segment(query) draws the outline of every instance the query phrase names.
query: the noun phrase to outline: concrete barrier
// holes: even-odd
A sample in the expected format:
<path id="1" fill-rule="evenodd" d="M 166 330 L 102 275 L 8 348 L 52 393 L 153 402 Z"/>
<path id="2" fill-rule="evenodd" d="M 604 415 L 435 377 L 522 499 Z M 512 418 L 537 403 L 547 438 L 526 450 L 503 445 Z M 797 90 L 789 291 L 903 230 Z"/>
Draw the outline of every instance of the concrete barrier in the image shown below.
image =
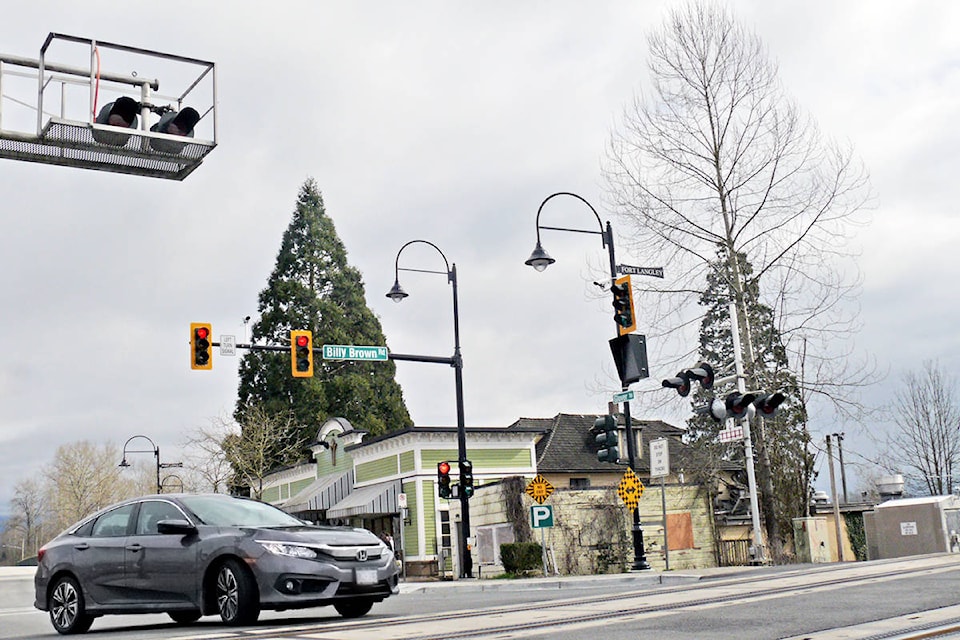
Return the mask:
<path id="1" fill-rule="evenodd" d="M 32 607 L 34 602 L 34 591 L 33 578 L 36 572 L 36 567 L 0 567 L 0 610 L 7 609 L 19 609 Z"/>

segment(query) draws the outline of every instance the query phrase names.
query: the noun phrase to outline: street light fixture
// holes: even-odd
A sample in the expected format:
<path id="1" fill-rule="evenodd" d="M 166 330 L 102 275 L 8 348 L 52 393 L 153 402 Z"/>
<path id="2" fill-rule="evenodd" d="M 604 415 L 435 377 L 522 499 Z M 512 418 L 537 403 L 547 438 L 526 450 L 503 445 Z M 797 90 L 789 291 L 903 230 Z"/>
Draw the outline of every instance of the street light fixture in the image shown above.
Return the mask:
<path id="1" fill-rule="evenodd" d="M 397 360 L 442 363 L 452 366 L 455 372 L 455 383 L 457 418 L 458 460 L 462 470 L 467 459 L 463 393 L 462 369 L 463 365 L 460 348 L 458 293 L 456 265 L 449 262 L 443 252 L 432 242 L 417 239 L 410 241 L 403 245 L 397 253 L 395 261 L 395 283 L 385 296 L 398 303 L 409 296 L 399 284 L 399 270 L 446 275 L 452 287 L 454 334 L 454 355 L 450 358 L 410 355 L 390 353 L 390 359 Z M 400 254 L 409 246 L 418 243 L 425 244 L 434 248 L 443 259 L 446 270 L 440 271 L 406 268 L 400 269 L 399 264 Z M 461 577 L 472 577 L 472 558 L 468 543 L 470 528 L 469 497 L 461 490 L 459 497 L 462 517 L 461 535 L 459 541 L 461 553 Z"/>
<path id="2" fill-rule="evenodd" d="M 541 272 L 556 261 L 543 249 L 540 236 L 541 229 L 594 234 L 600 234 L 603 246 L 608 250 L 611 284 L 617 279 L 617 275 L 612 224 L 608 221 L 604 225 L 595 209 L 586 199 L 572 192 L 558 192 L 552 194 L 543 200 L 538 209 L 536 219 L 537 240 L 535 250 L 524 263 Z M 600 227 L 599 231 L 593 230 L 546 226 L 540 224 L 540 216 L 547 202 L 556 196 L 568 196 L 578 199 L 588 207 L 594 215 Z M 633 512 L 633 537 L 634 557 L 633 570 L 647 570 L 651 568 L 645 556 L 643 536 L 638 506 Z M 633 434 L 629 400 L 624 405 L 625 429 L 629 467 L 636 472 L 636 443 Z M 622 388 L 626 391 L 628 384 L 624 383 Z M 620 338 L 619 327 L 615 337 Z"/>
<path id="3" fill-rule="evenodd" d="M 158 446 L 148 437 L 144 435 L 136 435 L 129 438 L 124 445 L 122 455 L 122 460 L 118 467 L 127 467 L 131 466 L 126 459 L 127 453 L 153 453 L 155 458 L 156 466 L 156 485 L 158 494 L 163 494 L 163 489 L 160 477 L 160 471 L 162 468 L 183 467 L 183 462 L 171 463 L 160 463 L 160 451 Z M 138 438 L 145 439 L 154 448 L 142 450 L 128 450 L 127 448 L 131 441 Z"/>

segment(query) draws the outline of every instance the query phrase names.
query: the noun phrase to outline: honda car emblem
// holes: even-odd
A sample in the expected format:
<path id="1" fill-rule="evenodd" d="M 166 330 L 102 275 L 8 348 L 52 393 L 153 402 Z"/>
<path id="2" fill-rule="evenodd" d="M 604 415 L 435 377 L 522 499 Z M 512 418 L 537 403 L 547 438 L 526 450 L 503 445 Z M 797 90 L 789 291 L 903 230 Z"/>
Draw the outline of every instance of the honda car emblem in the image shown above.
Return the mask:
<path id="1" fill-rule="evenodd" d="M 367 552 L 365 549 L 361 549 L 356 553 L 356 558 L 357 560 L 362 562 L 367 560 Z"/>

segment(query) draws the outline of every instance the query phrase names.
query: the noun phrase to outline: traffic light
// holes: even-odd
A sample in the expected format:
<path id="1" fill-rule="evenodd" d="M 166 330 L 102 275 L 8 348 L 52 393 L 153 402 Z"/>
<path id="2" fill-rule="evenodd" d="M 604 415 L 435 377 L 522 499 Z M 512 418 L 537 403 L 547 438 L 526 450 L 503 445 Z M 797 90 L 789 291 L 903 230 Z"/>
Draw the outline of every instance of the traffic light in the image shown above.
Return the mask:
<path id="1" fill-rule="evenodd" d="M 734 392 L 727 395 L 724 399 L 724 405 L 726 409 L 726 417 L 730 417 L 738 419 L 746 417 L 751 403 L 757 398 L 756 394 L 750 393 L 741 394 Z"/>
<path id="2" fill-rule="evenodd" d="M 469 498 L 474 494 L 474 483 L 472 462 L 468 460 L 459 461 L 460 487 L 462 494 Z"/>
<path id="3" fill-rule="evenodd" d="M 616 279 L 611 288 L 613 295 L 614 319 L 618 327 L 619 335 L 624 335 L 636 330 L 636 321 L 630 276 L 626 275 Z"/>
<path id="4" fill-rule="evenodd" d="M 439 498 L 449 499 L 452 495 L 452 491 L 450 473 L 451 468 L 449 463 L 446 461 L 438 462 L 437 469 Z"/>
<path id="5" fill-rule="evenodd" d="M 208 370 L 212 369 L 212 354 L 211 331 L 211 325 L 207 323 L 191 323 L 190 327 L 191 345 L 191 369 L 196 370 Z"/>
<path id="6" fill-rule="evenodd" d="M 305 330 L 293 330 L 291 333 L 291 368 L 293 377 L 311 377 L 314 375 L 313 368 L 313 355 L 312 332 Z"/>
<path id="7" fill-rule="evenodd" d="M 676 389 L 681 397 L 685 397 L 691 392 L 692 381 L 697 380 L 703 389 L 709 389 L 713 387 L 715 377 L 715 373 L 711 365 L 701 362 L 691 368 L 685 369 L 678 373 L 676 377 L 666 379 L 661 382 L 663 387 Z"/>
<path id="8" fill-rule="evenodd" d="M 605 415 L 595 420 L 594 425 L 590 432 L 595 434 L 595 442 L 601 447 L 597 454 L 597 459 L 602 462 L 607 462 L 615 464 L 619 462 L 619 442 L 617 420 L 615 416 L 611 415 Z"/>
<path id="9" fill-rule="evenodd" d="M 759 395 L 752 403 L 759 415 L 765 418 L 770 418 L 776 414 L 780 405 L 785 399 L 785 395 L 780 392 L 775 392 L 771 394 Z"/>

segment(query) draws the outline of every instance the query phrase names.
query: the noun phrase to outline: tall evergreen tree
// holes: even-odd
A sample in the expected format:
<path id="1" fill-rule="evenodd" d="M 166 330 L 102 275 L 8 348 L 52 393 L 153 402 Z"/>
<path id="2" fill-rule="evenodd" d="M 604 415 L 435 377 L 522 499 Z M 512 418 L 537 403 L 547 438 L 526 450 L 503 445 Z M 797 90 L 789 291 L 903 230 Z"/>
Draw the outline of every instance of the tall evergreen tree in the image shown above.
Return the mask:
<path id="1" fill-rule="evenodd" d="M 806 426 L 806 410 L 796 377 L 789 369 L 788 358 L 771 308 L 760 301 L 760 285 L 751 265 L 741 252 L 730 261 L 722 248 L 707 278 L 707 286 L 698 303 L 706 309 L 700 328 L 700 358 L 717 367 L 726 367 L 735 361 L 729 312 L 731 263 L 735 261 L 744 282 L 743 293 L 754 358 L 746 363 L 747 390 L 766 392 L 780 391 L 788 397 L 773 419 L 753 419 L 751 433 L 755 449 L 757 474 L 762 512 L 766 521 L 767 537 L 771 543 L 777 543 L 790 530 L 792 518 L 806 516 L 814 458 L 808 448 L 810 438 Z M 705 460 L 744 460 L 743 443 L 720 443 L 717 434 L 725 426 L 700 413 L 688 420 L 688 439 L 706 454 L 701 457 Z M 704 405 L 713 396 L 721 397 L 730 391 L 718 389 L 703 391 L 698 385 L 692 396 L 694 405 Z"/>
<path id="2" fill-rule="evenodd" d="M 284 234 L 274 269 L 259 296 L 258 309 L 261 318 L 252 327 L 252 342 L 289 346 L 291 330 L 304 329 L 313 331 L 314 346 L 326 344 L 385 345 L 385 338 L 379 321 L 367 306 L 360 272 L 347 264 L 347 253 L 324 206 L 322 197 L 314 180 L 309 178 L 301 187 L 291 222 Z M 330 417 L 345 417 L 356 427 L 376 435 L 411 426 L 412 422 L 395 378 L 394 362 L 327 361 L 316 355 L 313 378 L 293 378 L 289 352 L 249 351 L 241 360 L 239 373 L 240 379 L 235 417 L 242 426 L 248 408 L 256 406 L 271 414 L 292 414 L 296 428 L 290 439 L 313 442 L 320 424 Z"/>

